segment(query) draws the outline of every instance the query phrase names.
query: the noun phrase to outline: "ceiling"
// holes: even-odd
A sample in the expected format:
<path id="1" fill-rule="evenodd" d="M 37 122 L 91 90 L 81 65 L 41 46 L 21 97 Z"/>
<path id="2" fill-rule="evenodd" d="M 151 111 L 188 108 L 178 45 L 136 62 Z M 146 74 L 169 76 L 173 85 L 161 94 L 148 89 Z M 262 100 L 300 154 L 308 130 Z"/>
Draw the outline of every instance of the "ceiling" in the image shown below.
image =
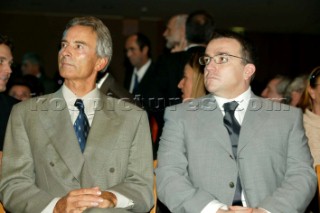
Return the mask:
<path id="1" fill-rule="evenodd" d="M 188 13 L 198 9 L 205 9 L 214 16 L 218 29 L 228 29 L 231 27 L 244 27 L 247 31 L 254 32 L 298 33 L 307 34 L 320 34 L 320 0 L 55 0 L 51 1 L 39 0 L 0 0 L 0 13 L 14 13 L 18 14 L 29 13 L 59 15 L 93 15 L 119 19 L 126 18 L 158 20 L 165 20 L 173 14 L 182 13 Z"/>

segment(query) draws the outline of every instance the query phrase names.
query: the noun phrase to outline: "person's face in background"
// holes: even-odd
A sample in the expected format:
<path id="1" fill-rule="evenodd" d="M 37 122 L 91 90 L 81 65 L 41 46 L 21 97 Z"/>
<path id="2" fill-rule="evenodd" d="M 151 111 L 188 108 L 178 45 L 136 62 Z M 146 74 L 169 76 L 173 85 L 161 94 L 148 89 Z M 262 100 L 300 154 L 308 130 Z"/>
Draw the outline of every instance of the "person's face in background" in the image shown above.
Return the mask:
<path id="1" fill-rule="evenodd" d="M 24 60 L 22 63 L 21 68 L 22 74 L 25 75 L 32 75 L 37 76 L 40 72 L 40 68 L 38 64 L 31 63 L 29 60 Z"/>
<path id="2" fill-rule="evenodd" d="M 192 68 L 189 64 L 186 64 L 184 70 L 184 75 L 182 79 L 180 81 L 178 85 L 178 88 L 181 90 L 182 94 L 182 98 L 184 101 L 190 98 L 192 98 L 191 95 L 192 97 L 193 79 L 193 72 L 194 72 Z"/>
<path id="3" fill-rule="evenodd" d="M 291 94 L 291 98 L 290 105 L 293 106 L 297 106 L 302 96 L 303 92 L 304 91 L 292 91 Z"/>
<path id="4" fill-rule="evenodd" d="M 314 88 L 312 88 L 309 84 L 308 88 L 307 88 L 311 98 L 311 100 L 314 106 L 320 106 L 320 75 L 318 75 L 316 81 L 315 86 L 314 84 Z"/>
<path id="5" fill-rule="evenodd" d="M 127 38 L 125 46 L 126 52 L 126 54 L 132 66 L 137 67 L 135 68 L 139 69 L 143 66 L 146 61 L 147 55 L 147 47 L 145 47 L 141 50 L 137 42 L 137 37 L 138 36 L 134 35 Z"/>
<path id="6" fill-rule="evenodd" d="M 262 97 L 272 99 L 274 101 L 279 101 L 279 103 L 282 99 L 283 98 L 282 95 L 277 92 L 277 85 L 280 83 L 281 79 L 276 78 L 271 80 L 270 80 L 268 84 L 264 90 L 262 91 L 261 95 Z"/>
<path id="7" fill-rule="evenodd" d="M 182 36 L 182 31 L 181 29 L 177 27 L 177 17 L 174 17 L 170 19 L 167 25 L 166 29 L 163 34 L 163 35 L 167 41 L 166 46 L 167 48 L 172 49 L 174 46 L 179 44 L 181 40 L 183 35 Z"/>
<path id="8" fill-rule="evenodd" d="M 6 85 L 9 79 L 12 72 L 11 67 L 13 60 L 12 54 L 10 49 L 7 45 L 3 44 L 0 44 L 0 92 L 2 92 L 6 90 Z"/>
<path id="9" fill-rule="evenodd" d="M 8 94 L 13 97 L 21 101 L 27 100 L 27 99 L 31 98 L 31 92 L 30 88 L 24 85 L 15 85 L 11 87 Z"/>

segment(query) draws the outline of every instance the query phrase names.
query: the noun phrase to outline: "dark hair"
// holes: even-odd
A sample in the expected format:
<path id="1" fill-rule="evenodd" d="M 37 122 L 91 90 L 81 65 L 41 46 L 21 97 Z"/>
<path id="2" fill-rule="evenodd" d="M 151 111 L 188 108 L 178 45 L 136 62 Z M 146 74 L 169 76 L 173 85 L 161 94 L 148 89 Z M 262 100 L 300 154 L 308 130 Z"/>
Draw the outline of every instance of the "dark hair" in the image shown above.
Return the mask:
<path id="1" fill-rule="evenodd" d="M 133 34 L 137 36 L 137 43 L 141 51 L 144 47 L 148 47 L 148 51 L 147 54 L 150 59 L 151 57 L 151 43 L 148 37 L 145 35 L 141 33 L 135 33 L 137 34 Z"/>
<path id="2" fill-rule="evenodd" d="M 189 14 L 187 19 L 186 22 L 186 38 L 189 43 L 207 44 L 212 36 L 214 32 L 215 28 L 215 23 L 213 18 L 210 14 L 203 10 L 198 10 Z"/>
<path id="3" fill-rule="evenodd" d="M 31 96 L 34 97 L 45 94 L 44 93 L 44 88 L 42 84 L 36 76 L 27 74 L 29 75 L 27 75 L 24 76 L 15 78 L 10 82 L 9 81 L 8 89 L 9 87 L 8 91 L 14 86 L 16 85 L 25 86 L 29 88 L 31 92 Z"/>
<path id="4" fill-rule="evenodd" d="M 211 40 L 222 38 L 229 38 L 237 40 L 240 44 L 242 49 L 242 56 L 240 56 L 247 60 L 243 60 L 243 62 L 244 64 L 251 63 L 256 65 L 258 61 L 257 57 L 256 50 L 253 46 L 249 39 L 240 34 L 230 31 L 226 31 L 224 32 L 216 32 L 213 36 Z"/>
<path id="5" fill-rule="evenodd" d="M 12 52 L 14 48 L 12 39 L 11 39 L 7 36 L 0 34 L 0 44 L 4 44 L 6 45 L 10 48 L 11 52 Z"/>
<path id="6" fill-rule="evenodd" d="M 29 62 L 33 64 L 37 64 L 41 67 L 43 66 L 43 62 L 40 56 L 41 55 L 36 54 L 38 53 L 32 52 L 28 52 L 24 54 L 22 58 L 23 63 L 25 61 L 31 61 Z"/>
<path id="7" fill-rule="evenodd" d="M 320 76 L 320 67 L 316 67 L 312 72 L 309 77 L 310 87 L 315 88 L 317 85 L 317 80 Z"/>

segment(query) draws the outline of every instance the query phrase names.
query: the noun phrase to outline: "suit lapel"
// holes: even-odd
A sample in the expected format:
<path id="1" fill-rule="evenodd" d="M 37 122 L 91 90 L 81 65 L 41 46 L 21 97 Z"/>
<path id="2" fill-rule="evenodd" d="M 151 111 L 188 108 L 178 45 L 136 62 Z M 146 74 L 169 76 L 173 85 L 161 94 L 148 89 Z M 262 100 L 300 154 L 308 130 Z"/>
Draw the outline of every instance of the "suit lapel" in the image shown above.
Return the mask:
<path id="1" fill-rule="evenodd" d="M 71 172 L 78 181 L 80 181 L 80 174 L 84 163 L 84 159 L 79 146 L 73 127 L 67 105 L 62 95 L 61 89 L 53 94 L 48 96 L 48 98 L 46 101 L 46 106 L 48 107 L 48 111 L 40 111 L 40 120 L 42 124 L 46 130 L 53 145 Z M 53 100 L 55 100 L 59 103 L 59 107 L 52 108 L 55 105 Z"/>
<path id="2" fill-rule="evenodd" d="M 121 122 L 115 112 L 115 104 L 116 99 L 112 99 L 100 93 L 100 98 L 98 99 L 97 106 L 95 113 L 90 130 L 87 140 L 86 147 L 83 154 L 86 162 L 84 165 L 81 175 L 81 186 L 86 187 L 91 187 L 94 183 L 94 178 L 90 175 L 95 173 L 95 171 L 101 171 L 104 169 L 105 162 L 95 162 L 95 170 L 94 172 L 87 162 L 94 162 L 94 159 L 98 152 L 98 150 L 103 150 L 106 146 L 108 150 L 112 150 L 116 143 L 118 135 L 117 133 Z"/>
<path id="3" fill-rule="evenodd" d="M 237 153 L 238 151 L 238 156 L 243 148 L 249 144 L 249 143 L 254 141 L 253 139 L 258 137 L 260 131 L 263 131 L 263 121 L 267 119 L 268 115 L 265 111 L 265 103 L 262 98 L 260 98 L 252 94 L 248 107 L 246 111 L 244 119 L 241 126 L 241 130 L 239 139 L 238 148 Z"/>
<path id="4" fill-rule="evenodd" d="M 212 129 L 211 134 L 210 132 L 209 138 L 213 138 L 210 140 L 216 141 L 231 155 L 233 155 L 232 150 L 230 139 L 230 137 L 223 123 L 223 115 L 213 95 L 208 95 L 201 99 L 200 100 L 200 105 L 204 111 L 208 111 L 211 113 L 196 113 L 200 116 L 200 120 L 204 121 L 205 125 L 211 124 L 210 125 L 210 129 Z"/>

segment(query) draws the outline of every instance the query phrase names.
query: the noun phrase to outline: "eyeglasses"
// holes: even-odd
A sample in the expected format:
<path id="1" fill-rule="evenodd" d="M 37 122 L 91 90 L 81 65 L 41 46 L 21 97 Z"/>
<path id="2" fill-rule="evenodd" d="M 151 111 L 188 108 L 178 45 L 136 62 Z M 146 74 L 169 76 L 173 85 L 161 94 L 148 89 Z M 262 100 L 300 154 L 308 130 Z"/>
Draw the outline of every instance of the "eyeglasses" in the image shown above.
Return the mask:
<path id="1" fill-rule="evenodd" d="M 237 58 L 243 60 L 248 63 L 248 60 L 244 58 L 228 54 L 224 53 L 223 54 L 219 54 L 212 57 L 208 56 L 203 56 L 199 58 L 199 61 L 200 65 L 208 65 L 213 58 L 213 61 L 217 64 L 223 64 L 228 62 L 229 61 L 229 57 L 232 57 Z"/>

